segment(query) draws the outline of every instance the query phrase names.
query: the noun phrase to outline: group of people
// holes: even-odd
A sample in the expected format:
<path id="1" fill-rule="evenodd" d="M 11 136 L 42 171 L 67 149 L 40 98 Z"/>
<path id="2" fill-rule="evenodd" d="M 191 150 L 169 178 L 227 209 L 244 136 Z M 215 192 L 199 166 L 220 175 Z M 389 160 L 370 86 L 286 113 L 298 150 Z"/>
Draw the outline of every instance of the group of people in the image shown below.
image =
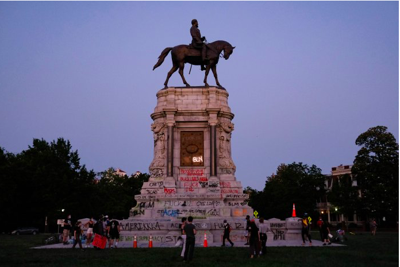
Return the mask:
<path id="1" fill-rule="evenodd" d="M 328 244 L 329 245 L 331 245 L 331 243 L 330 239 L 332 236 L 330 231 L 329 224 L 326 220 L 322 220 L 322 218 L 321 216 L 317 222 L 317 225 L 319 230 L 321 241 L 322 241 L 324 246 Z M 304 240 L 303 241 L 304 243 Z M 311 243 L 311 240 L 310 241 Z"/>
<path id="2" fill-rule="evenodd" d="M 192 260 L 194 251 L 195 243 L 196 228 L 194 224 L 193 223 L 193 218 L 194 217 L 190 216 L 186 219 L 186 217 L 185 217 L 181 219 L 180 230 L 181 228 L 181 235 L 183 247 L 181 253 L 181 258 L 182 256 L 184 262 Z"/>
<path id="3" fill-rule="evenodd" d="M 249 245 L 250 258 L 259 257 L 266 254 L 267 233 L 269 230 L 266 223 L 264 223 L 264 218 L 260 217 L 258 224 L 256 222 L 254 217 L 252 220 L 248 214 L 246 217 L 246 234 L 247 241 L 244 245 Z"/>
<path id="4" fill-rule="evenodd" d="M 100 216 L 98 222 L 91 218 L 84 225 L 80 220 L 73 224 L 70 214 L 64 221 L 63 238 L 63 244 L 68 245 L 71 234 L 74 236 L 73 249 L 78 244 L 82 250 L 82 236 L 84 232 L 82 228 L 86 229 L 86 249 L 93 242 L 94 233 L 107 238 L 109 248 L 117 248 L 120 236 L 120 226 L 118 221 L 112 219 L 107 216 Z M 257 224 L 255 218 L 250 219 L 250 215 L 246 215 L 246 221 L 245 236 L 247 241 L 245 245 L 249 245 L 250 258 L 259 257 L 266 254 L 267 231 L 269 231 L 268 224 L 264 223 L 264 219 L 260 218 Z M 191 261 L 193 258 L 195 243 L 196 228 L 193 222 L 193 217 L 183 217 L 179 226 L 181 233 L 181 240 L 183 245 L 181 255 L 184 261 Z M 331 245 L 330 237 L 332 238 L 328 221 L 323 221 L 321 216 L 317 223 L 323 245 Z M 310 247 L 312 243 L 310 232 L 311 228 L 311 219 L 306 212 L 300 220 L 302 224 L 302 232 L 303 246 L 308 239 Z M 223 222 L 223 236 L 222 247 L 226 247 L 226 239 L 233 248 L 234 244 L 230 239 L 231 226 L 225 219 Z M 372 234 L 375 234 L 376 228 L 376 221 L 371 221 L 371 228 Z"/>
<path id="5" fill-rule="evenodd" d="M 249 214 L 246 218 L 246 231 L 245 235 L 247 242 L 245 245 L 249 245 L 250 249 L 250 258 L 259 257 L 266 254 L 267 233 L 269 229 L 263 218 L 260 218 L 258 223 L 256 225 L 255 219 L 250 219 Z M 193 254 L 195 245 L 195 241 L 196 229 L 193 223 L 193 217 L 189 216 L 188 218 L 185 217 L 181 219 L 181 223 L 179 227 L 181 231 L 181 241 L 182 247 L 181 256 L 184 262 L 193 260 Z M 231 226 L 229 224 L 226 219 L 223 222 L 223 236 L 222 247 L 226 247 L 226 239 L 230 244 L 232 248 L 234 244 L 230 239 Z"/>
<path id="6" fill-rule="evenodd" d="M 93 240 L 95 234 L 106 237 L 108 244 L 108 248 L 117 248 L 120 236 L 119 237 L 119 233 L 121 229 L 118 221 L 103 215 L 100 216 L 98 221 L 95 221 L 92 216 L 84 225 L 81 221 L 77 221 L 74 225 L 72 222 L 71 215 L 68 215 L 64 221 L 63 236 L 63 244 L 68 246 L 69 242 L 70 236 L 73 236 L 73 249 L 78 244 L 81 249 L 83 249 L 82 244 L 82 238 L 84 234 L 84 230 L 82 228 L 86 229 L 86 243 L 85 248 L 89 247 Z"/>

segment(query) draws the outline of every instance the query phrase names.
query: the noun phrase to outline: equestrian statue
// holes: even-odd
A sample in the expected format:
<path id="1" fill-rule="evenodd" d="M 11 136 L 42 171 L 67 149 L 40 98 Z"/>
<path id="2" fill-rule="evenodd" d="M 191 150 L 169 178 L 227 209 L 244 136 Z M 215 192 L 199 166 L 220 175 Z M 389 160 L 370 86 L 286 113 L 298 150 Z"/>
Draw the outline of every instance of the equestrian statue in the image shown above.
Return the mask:
<path id="1" fill-rule="evenodd" d="M 206 87 L 210 87 L 207 82 L 207 77 L 211 68 L 214 75 L 217 85 L 223 88 L 219 82 L 216 68 L 220 55 L 223 50 L 223 57 L 227 60 L 233 52 L 234 48 L 230 43 L 221 40 L 206 44 L 206 38 L 201 36 L 200 31 L 198 28 L 198 21 L 193 18 L 190 31 L 192 38 L 192 43 L 189 45 L 180 45 L 173 47 L 168 47 L 164 49 L 159 57 L 158 62 L 154 65 L 153 70 L 160 66 L 164 61 L 165 58 L 171 50 L 172 61 L 173 65 L 167 76 L 164 85 L 166 89 L 168 86 L 168 82 L 173 73 L 179 68 L 179 73 L 185 86 L 190 88 L 190 86 L 185 79 L 183 72 L 185 62 L 194 65 L 200 65 L 202 71 L 205 70 L 205 74 L 204 83 Z"/>

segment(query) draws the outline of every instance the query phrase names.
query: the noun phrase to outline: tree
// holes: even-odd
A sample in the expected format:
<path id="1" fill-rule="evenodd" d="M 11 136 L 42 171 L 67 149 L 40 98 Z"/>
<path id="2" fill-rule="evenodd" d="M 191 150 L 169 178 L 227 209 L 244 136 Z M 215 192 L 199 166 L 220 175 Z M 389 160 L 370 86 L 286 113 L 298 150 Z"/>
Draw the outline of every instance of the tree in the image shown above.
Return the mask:
<path id="1" fill-rule="evenodd" d="M 0 220 L 0 226 L 2 231 L 10 229 L 15 226 L 12 218 L 14 211 L 15 196 L 18 190 L 18 186 L 15 182 L 12 174 L 17 171 L 13 168 L 15 160 L 15 155 L 6 151 L 5 149 L 0 147 L 0 213 L 3 220 Z"/>
<path id="2" fill-rule="evenodd" d="M 383 126 L 376 126 L 361 134 L 356 140 L 356 145 L 361 147 L 354 161 L 352 173 L 357 182 L 361 192 L 361 196 L 362 208 L 357 212 L 367 218 L 374 217 L 381 219 L 385 217 L 395 222 L 398 221 L 398 209 L 399 165 L 399 156 L 398 151 L 399 147 L 394 136 L 387 131 L 387 127 Z"/>
<path id="3" fill-rule="evenodd" d="M 278 167 L 276 175 L 272 175 L 267 178 L 264 190 L 260 193 L 251 194 L 250 204 L 255 209 L 265 218 L 276 218 L 285 219 L 291 216 L 293 203 L 297 204 L 296 205 L 297 214 L 302 214 L 306 212 L 310 214 L 313 213 L 316 204 L 316 200 L 322 197 L 325 194 L 324 187 L 325 176 L 321 174 L 321 170 L 314 165 L 310 166 L 302 163 L 297 163 L 293 163 L 288 165 L 283 164 Z"/>
<path id="4" fill-rule="evenodd" d="M 16 227 L 23 226 L 36 226 L 43 230 L 46 216 L 51 231 L 57 231 L 56 220 L 64 217 L 68 214 L 73 215 L 73 220 L 92 216 L 96 218 L 102 214 L 109 214 L 118 219 L 127 218 L 129 214 L 130 209 L 137 204 L 133 196 L 139 194 L 143 183 L 149 181 L 149 175 L 145 173 L 129 176 L 120 176 L 115 174 L 115 170 L 111 168 L 99 174 L 103 179 L 95 180 L 96 175 L 93 170 L 87 170 L 85 166 L 80 164 L 80 159 L 77 151 L 72 150 L 72 144 L 68 141 L 60 138 L 50 143 L 42 139 L 34 139 L 32 146 L 16 155 L 8 152 L 0 146 L 0 215 L 6 220 L 0 220 L 0 230 L 9 231 Z M 62 209 L 66 210 L 63 214 Z"/>
<path id="5" fill-rule="evenodd" d="M 96 187 L 98 194 L 96 201 L 102 209 L 98 214 L 104 213 L 105 214 L 111 214 L 114 218 L 121 219 L 129 217 L 129 212 L 132 207 L 136 206 L 136 201 L 133 196 L 139 194 L 144 182 L 147 182 L 150 176 L 146 173 L 142 173 L 138 175 L 125 176 L 121 176 L 116 173 L 114 168 L 110 168 L 105 171 L 99 173 L 100 179 Z"/>
<path id="6" fill-rule="evenodd" d="M 9 192 L 6 200 L 5 217 L 13 223 L 12 227 L 33 225 L 43 228 L 46 216 L 49 223 L 55 222 L 58 217 L 62 216 L 61 209 L 66 209 L 67 212 L 74 212 L 77 217 L 86 212 L 90 207 L 90 201 L 81 201 L 87 192 L 92 192 L 95 175 L 93 171 L 88 171 L 85 166 L 80 166 L 80 159 L 77 151 L 72 151 L 72 147 L 69 141 L 60 138 L 57 141 L 49 143 L 42 139 L 33 139 L 33 145 L 26 150 L 17 155 L 5 154 L 3 150 L 0 157 L 2 160 L 1 167 L 4 172 L 2 176 L 0 187 Z M 11 226 L 6 223 L 3 225 L 9 231 Z"/>

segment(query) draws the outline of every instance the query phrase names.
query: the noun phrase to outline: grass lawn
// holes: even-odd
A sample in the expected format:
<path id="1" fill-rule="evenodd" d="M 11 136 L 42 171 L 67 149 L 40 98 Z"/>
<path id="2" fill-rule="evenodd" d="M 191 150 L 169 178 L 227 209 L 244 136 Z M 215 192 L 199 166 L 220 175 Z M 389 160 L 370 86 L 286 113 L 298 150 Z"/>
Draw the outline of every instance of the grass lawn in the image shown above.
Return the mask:
<path id="1" fill-rule="evenodd" d="M 0 235 L 0 266 L 22 266 L 26 267 L 35 266 L 66 266 L 71 267 L 82 266 L 105 267 L 138 266 L 142 267 L 155 266 L 238 266 L 242 267 L 249 266 L 298 266 L 317 267 L 330 266 L 334 267 L 347 266 L 399 266 L 399 238 L 398 233 L 379 233 L 374 237 L 365 233 L 354 236 L 348 235 L 347 247 L 299 247 L 295 248 L 279 247 L 268 248 L 267 255 L 257 259 L 249 259 L 248 248 L 195 248 L 194 259 L 191 263 L 183 263 L 180 257 L 180 248 L 164 248 L 118 249 L 97 251 L 92 248 L 84 251 L 68 249 L 30 249 L 30 247 L 41 245 L 45 235 L 29 236 L 20 236 Z M 316 232 L 312 235 L 316 237 Z"/>

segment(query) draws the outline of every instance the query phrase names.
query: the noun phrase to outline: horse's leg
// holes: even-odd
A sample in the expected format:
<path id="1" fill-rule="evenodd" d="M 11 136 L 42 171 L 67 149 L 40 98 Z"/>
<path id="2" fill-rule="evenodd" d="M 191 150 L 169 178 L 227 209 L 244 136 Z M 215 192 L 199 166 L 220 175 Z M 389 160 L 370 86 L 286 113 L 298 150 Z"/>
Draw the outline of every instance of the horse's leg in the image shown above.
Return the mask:
<path id="1" fill-rule="evenodd" d="M 184 69 L 184 64 L 185 64 L 182 60 L 179 64 L 179 73 L 181 76 L 183 83 L 187 86 L 185 87 L 190 87 L 190 86 L 187 82 L 184 77 L 183 71 Z"/>
<path id="2" fill-rule="evenodd" d="M 173 65 L 170 71 L 168 72 L 166 80 L 164 84 L 165 88 L 169 87 L 167 85 L 169 80 L 172 75 L 178 68 L 178 66 L 174 64 Z"/>
<path id="3" fill-rule="evenodd" d="M 216 69 L 216 64 L 211 67 L 211 68 L 216 81 L 216 84 L 220 87 L 222 87 L 219 82 L 218 79 L 218 77 Z"/>
<path id="4" fill-rule="evenodd" d="M 210 87 L 209 86 L 207 82 L 207 78 L 208 74 L 209 74 L 211 62 L 210 61 L 210 65 L 209 63 L 206 67 L 205 74 L 204 82 L 206 87 Z"/>

